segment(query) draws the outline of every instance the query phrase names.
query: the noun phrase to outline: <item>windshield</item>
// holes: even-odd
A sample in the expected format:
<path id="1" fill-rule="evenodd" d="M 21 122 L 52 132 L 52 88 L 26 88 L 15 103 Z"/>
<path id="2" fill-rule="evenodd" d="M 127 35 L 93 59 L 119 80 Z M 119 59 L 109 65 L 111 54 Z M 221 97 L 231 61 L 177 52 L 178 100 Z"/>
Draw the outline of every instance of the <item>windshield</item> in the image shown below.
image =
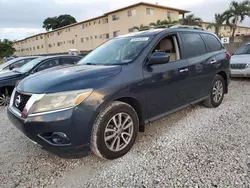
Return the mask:
<path id="1" fill-rule="evenodd" d="M 0 65 L 0 69 L 2 69 L 17 61 L 20 60 L 24 59 L 22 58 L 16 58 L 11 60 L 10 60 Z"/>
<path id="2" fill-rule="evenodd" d="M 243 46 L 236 51 L 235 55 L 241 55 L 246 54 L 250 54 L 250 45 L 247 45 Z"/>
<path id="3" fill-rule="evenodd" d="M 114 65 L 128 63 L 134 60 L 140 53 L 149 42 L 151 38 L 149 37 L 130 37 L 126 38 L 117 38 L 109 41 L 105 43 L 83 58 L 83 59 L 78 62 L 78 64 L 85 65 Z"/>
<path id="4" fill-rule="evenodd" d="M 32 69 L 44 59 L 45 58 L 39 58 L 32 60 L 27 63 L 20 68 L 18 69 L 18 73 L 19 72 L 23 73 L 28 72 Z"/>

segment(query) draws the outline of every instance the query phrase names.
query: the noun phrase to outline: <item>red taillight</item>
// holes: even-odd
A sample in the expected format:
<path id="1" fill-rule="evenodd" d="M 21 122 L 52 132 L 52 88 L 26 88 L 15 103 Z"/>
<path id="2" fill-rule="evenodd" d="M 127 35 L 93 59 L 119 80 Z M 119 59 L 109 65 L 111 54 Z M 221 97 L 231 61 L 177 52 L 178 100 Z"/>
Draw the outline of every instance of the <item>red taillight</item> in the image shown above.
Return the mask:
<path id="1" fill-rule="evenodd" d="M 231 55 L 228 51 L 226 54 L 229 59 L 231 58 Z"/>

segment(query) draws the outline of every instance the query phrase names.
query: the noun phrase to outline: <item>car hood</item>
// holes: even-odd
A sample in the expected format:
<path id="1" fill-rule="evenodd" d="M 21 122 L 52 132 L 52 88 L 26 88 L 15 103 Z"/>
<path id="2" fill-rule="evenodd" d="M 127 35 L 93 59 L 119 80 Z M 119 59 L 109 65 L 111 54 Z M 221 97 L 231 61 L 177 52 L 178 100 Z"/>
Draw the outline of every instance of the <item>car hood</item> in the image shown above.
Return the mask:
<path id="1" fill-rule="evenodd" d="M 242 64 L 246 64 L 250 63 L 250 54 L 245 54 L 247 55 L 234 55 L 231 57 L 231 61 L 230 62 L 235 64 L 239 63 Z"/>
<path id="2" fill-rule="evenodd" d="M 16 78 L 20 76 L 21 74 L 17 72 L 9 71 L 2 71 L 4 72 L 0 71 L 0 81 L 8 79 Z"/>
<path id="3" fill-rule="evenodd" d="M 81 65 L 75 65 L 77 66 L 57 67 L 56 70 L 52 69 L 40 72 L 26 78 L 19 83 L 17 89 L 20 91 L 32 93 L 50 93 L 66 91 L 83 89 L 92 88 L 98 87 L 104 79 L 117 75 L 121 71 L 122 67 L 120 66 L 113 66 Z"/>

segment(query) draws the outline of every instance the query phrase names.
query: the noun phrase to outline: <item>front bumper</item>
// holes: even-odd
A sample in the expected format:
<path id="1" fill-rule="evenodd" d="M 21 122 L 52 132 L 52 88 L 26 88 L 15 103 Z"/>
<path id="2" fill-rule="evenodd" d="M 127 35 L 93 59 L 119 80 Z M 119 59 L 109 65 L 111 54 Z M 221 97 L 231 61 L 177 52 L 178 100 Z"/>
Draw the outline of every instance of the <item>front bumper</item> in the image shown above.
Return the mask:
<path id="1" fill-rule="evenodd" d="M 50 113 L 33 116 L 27 118 L 23 118 L 11 107 L 8 108 L 8 116 L 11 122 L 22 132 L 31 140 L 46 150 L 47 150 L 58 155 L 63 155 L 63 156 L 79 154 L 83 156 L 87 155 L 90 150 L 90 142 L 92 126 L 91 118 L 95 115 L 92 111 L 84 109 L 80 106 L 73 109 L 69 109 L 57 112 Z M 66 135 L 68 140 L 67 143 L 59 144 L 54 142 L 46 136 L 52 133 L 59 133 Z"/>
<path id="2" fill-rule="evenodd" d="M 230 75 L 232 76 L 230 77 L 250 77 L 250 68 L 245 68 L 247 69 L 233 69 L 229 70 L 231 71 Z"/>

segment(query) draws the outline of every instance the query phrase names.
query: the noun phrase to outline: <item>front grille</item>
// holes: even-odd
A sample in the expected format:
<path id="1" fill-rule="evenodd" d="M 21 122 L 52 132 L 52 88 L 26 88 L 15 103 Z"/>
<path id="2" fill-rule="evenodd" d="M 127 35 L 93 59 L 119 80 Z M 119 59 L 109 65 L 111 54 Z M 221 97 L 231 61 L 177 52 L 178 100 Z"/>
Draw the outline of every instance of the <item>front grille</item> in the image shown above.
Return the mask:
<path id="1" fill-rule="evenodd" d="M 238 64 L 230 64 L 231 69 L 245 69 L 246 68 L 246 64 L 242 64 L 236 63 Z"/>
<path id="2" fill-rule="evenodd" d="M 21 112 L 22 112 L 31 96 L 32 95 L 23 94 L 17 91 L 16 91 L 13 102 L 13 106 L 19 110 Z"/>

